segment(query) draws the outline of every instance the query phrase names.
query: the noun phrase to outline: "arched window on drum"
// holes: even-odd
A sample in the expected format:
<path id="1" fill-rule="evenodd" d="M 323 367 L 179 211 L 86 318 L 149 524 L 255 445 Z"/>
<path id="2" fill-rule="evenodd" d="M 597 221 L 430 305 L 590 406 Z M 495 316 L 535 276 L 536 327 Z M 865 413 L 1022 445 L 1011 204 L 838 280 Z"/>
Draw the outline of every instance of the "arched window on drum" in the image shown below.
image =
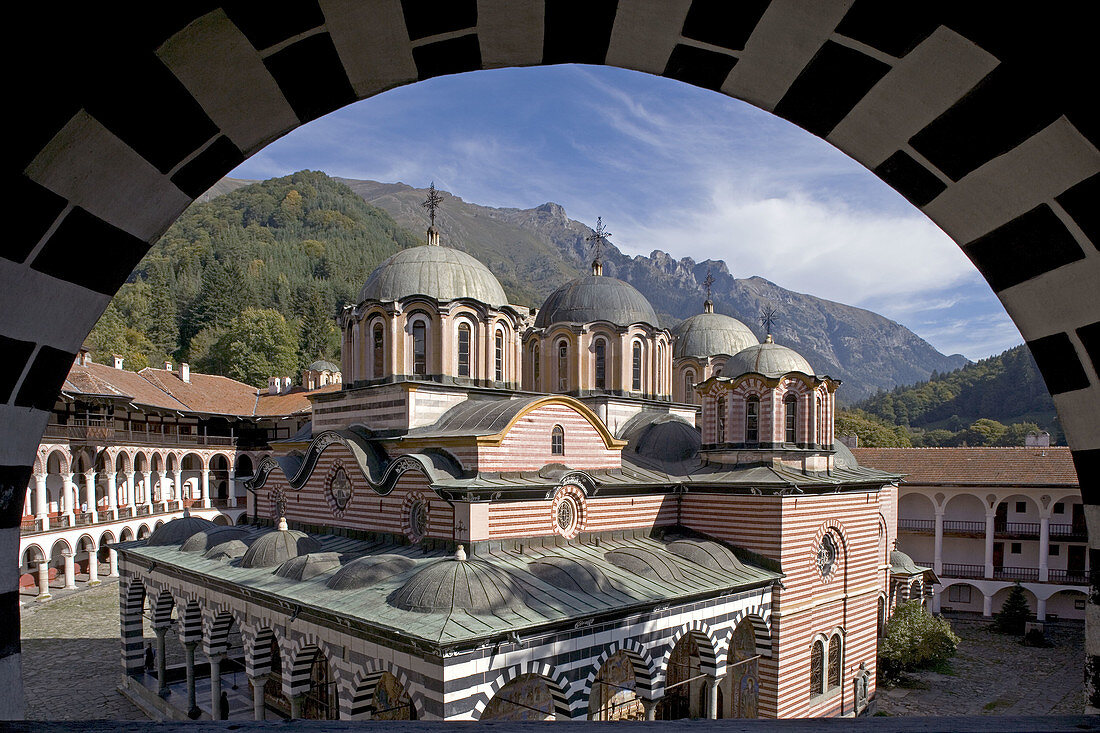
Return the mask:
<path id="1" fill-rule="evenodd" d="M 558 456 L 562 456 L 565 454 L 564 433 L 564 429 L 559 425 L 555 425 L 552 430 L 551 437 L 551 455 Z"/>

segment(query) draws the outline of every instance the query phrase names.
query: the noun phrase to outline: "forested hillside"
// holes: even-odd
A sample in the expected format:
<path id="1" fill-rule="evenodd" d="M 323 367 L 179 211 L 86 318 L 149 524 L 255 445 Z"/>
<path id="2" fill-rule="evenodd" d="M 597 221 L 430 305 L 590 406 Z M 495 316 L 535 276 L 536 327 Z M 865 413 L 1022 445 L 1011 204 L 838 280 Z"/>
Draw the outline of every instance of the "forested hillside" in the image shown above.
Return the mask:
<path id="1" fill-rule="evenodd" d="M 1022 345 L 951 372 L 933 374 L 928 381 L 879 393 L 854 405 L 853 409 L 838 415 L 837 434 L 859 434 L 862 444 L 904 445 L 907 438 L 910 445 L 1021 445 L 1027 432 L 1043 429 L 1049 431 L 1055 441 L 1064 442 L 1053 403 L 1030 352 Z"/>
<path id="2" fill-rule="evenodd" d="M 247 186 L 190 207 L 154 246 L 113 301 L 89 338 L 95 360 L 107 363 L 115 352 L 124 356 L 126 368 L 136 369 L 168 359 L 190 360 L 194 369 L 229 376 L 262 386 L 271 374 L 296 375 L 303 366 L 321 357 L 339 362 L 339 341 L 333 318 L 342 303 L 354 301 L 366 277 L 381 261 L 398 250 L 417 244 L 417 239 L 397 225 L 390 216 L 323 173 L 307 171 Z"/>

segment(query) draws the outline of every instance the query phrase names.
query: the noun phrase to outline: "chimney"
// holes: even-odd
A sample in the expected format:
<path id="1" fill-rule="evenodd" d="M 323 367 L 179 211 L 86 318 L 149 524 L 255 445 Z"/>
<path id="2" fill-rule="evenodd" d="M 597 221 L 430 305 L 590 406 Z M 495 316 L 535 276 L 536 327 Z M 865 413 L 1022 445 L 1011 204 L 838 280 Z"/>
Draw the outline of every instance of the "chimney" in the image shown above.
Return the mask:
<path id="1" fill-rule="evenodd" d="M 172 371 L 173 367 L 173 365 L 171 361 L 165 361 L 163 364 L 163 369 L 166 371 Z"/>
<path id="2" fill-rule="evenodd" d="M 269 385 L 268 389 L 269 395 L 275 395 L 279 394 L 280 390 L 280 379 L 277 377 L 269 377 Z"/>
<path id="3" fill-rule="evenodd" d="M 1045 448 L 1050 446 L 1050 434 L 1044 430 L 1038 433 L 1030 433 L 1025 436 L 1025 447 L 1036 447 Z"/>
<path id="4" fill-rule="evenodd" d="M 122 356 L 115 354 L 117 355 L 113 355 L 113 368 L 120 370 L 122 370 L 123 366 L 124 359 Z"/>
<path id="5" fill-rule="evenodd" d="M 78 351 L 75 364 L 81 366 L 86 366 L 91 362 L 90 352 L 87 348 L 81 347 Z"/>
<path id="6" fill-rule="evenodd" d="M 180 377 L 183 382 L 190 383 L 190 375 L 189 364 L 185 362 L 181 362 L 180 367 Z"/>

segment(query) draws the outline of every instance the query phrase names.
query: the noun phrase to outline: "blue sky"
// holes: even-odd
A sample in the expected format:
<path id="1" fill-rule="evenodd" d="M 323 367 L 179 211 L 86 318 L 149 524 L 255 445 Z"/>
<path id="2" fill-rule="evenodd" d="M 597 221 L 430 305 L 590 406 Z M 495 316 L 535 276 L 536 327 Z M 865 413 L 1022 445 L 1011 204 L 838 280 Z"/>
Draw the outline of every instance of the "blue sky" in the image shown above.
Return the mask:
<path id="1" fill-rule="evenodd" d="M 592 225 L 602 215 L 619 249 L 635 255 L 661 249 L 675 257 L 724 258 L 736 277 L 759 275 L 790 289 L 874 310 L 911 328 L 943 352 L 979 359 L 1022 342 L 1021 336 L 989 288 L 955 244 L 916 209 L 845 154 L 787 122 L 732 98 L 662 78 L 606 67 L 558 66 L 478 72 L 439 78 L 393 90 L 338 111 L 298 129 L 259 152 L 230 175 L 241 178 L 269 178 L 308 168 L 337 176 L 427 186 L 430 182 L 468 201 L 490 206 L 530 208 L 551 200 L 562 205 L 570 217 Z"/>

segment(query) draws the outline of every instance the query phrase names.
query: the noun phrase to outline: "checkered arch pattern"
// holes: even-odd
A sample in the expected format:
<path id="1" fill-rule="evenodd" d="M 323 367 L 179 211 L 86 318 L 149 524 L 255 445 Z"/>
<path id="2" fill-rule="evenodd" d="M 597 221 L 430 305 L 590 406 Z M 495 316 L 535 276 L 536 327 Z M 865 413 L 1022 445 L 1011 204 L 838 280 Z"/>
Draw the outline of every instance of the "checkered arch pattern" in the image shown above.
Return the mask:
<path id="1" fill-rule="evenodd" d="M 56 6 L 30 3 L 10 10 L 10 26 L 48 31 L 51 53 L 39 54 L 10 81 L 8 198 L 18 216 L 0 249 L 0 482 L 0 531 L 17 532 L 22 501 L 38 439 L 74 354 L 109 301 L 147 249 L 192 200 L 266 143 L 328 112 L 401 84 L 476 69 L 566 63 L 603 64 L 661 75 L 739 98 L 799 125 L 848 153 L 915 205 L 955 240 L 1000 297 L 1036 358 L 1070 441 L 1086 504 L 1100 504 L 1100 276 L 1100 121 L 1092 107 L 1089 7 L 992 14 L 983 3 L 886 4 L 865 0 L 806 5 L 768 0 L 647 3 L 631 0 L 522 0 L 510 2 L 387 0 L 370 4 L 303 1 L 272 14 L 264 4 L 187 3 L 156 6 L 137 15 L 128 4 Z M 0 656 L 18 654 L 18 627 L 12 623 L 0 640 Z M 1 588 L 3 613 L 17 618 L 18 596 L 16 588 Z"/>

